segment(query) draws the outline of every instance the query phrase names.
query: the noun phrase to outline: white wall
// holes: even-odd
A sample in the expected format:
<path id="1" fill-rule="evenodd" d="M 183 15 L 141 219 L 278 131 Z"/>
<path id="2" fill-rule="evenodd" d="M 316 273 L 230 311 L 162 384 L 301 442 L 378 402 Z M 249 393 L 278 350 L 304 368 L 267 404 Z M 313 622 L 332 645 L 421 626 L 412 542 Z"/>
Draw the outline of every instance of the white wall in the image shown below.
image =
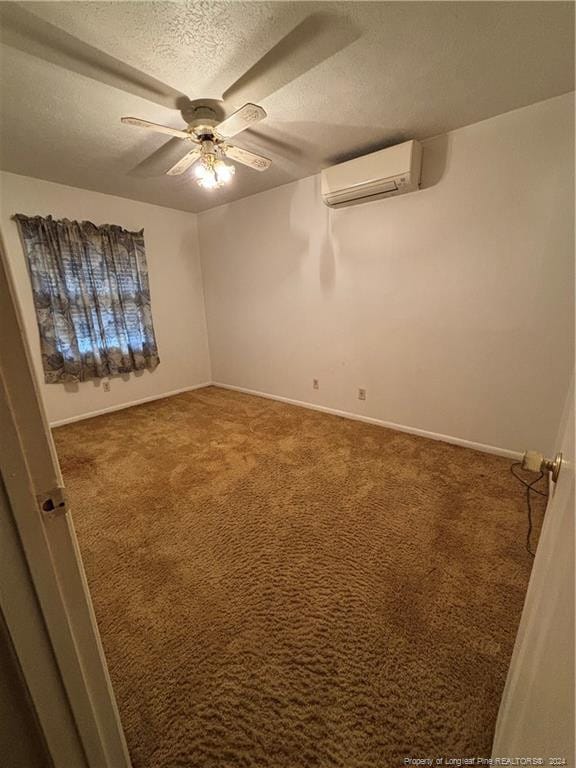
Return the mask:
<path id="1" fill-rule="evenodd" d="M 528 447 L 551 451 L 570 377 L 572 351 L 574 231 L 573 93 L 490 119 L 425 143 L 422 190 L 413 194 L 331 212 L 320 201 L 318 177 L 311 177 L 198 215 L 213 375 L 215 381 L 282 396 L 514 451 Z M 367 403 L 357 401 L 357 387 L 367 388 Z M 312 377 L 320 378 L 320 391 L 312 390 Z"/>
<path id="2" fill-rule="evenodd" d="M 34 362 L 49 420 L 55 422 L 208 382 L 211 377 L 197 231 L 197 217 L 192 214 L 13 174 L 2 172 L 0 176 L 0 226 L 23 313 L 26 331 L 31 342 Z M 161 362 L 156 370 L 111 378 L 111 392 L 104 392 L 100 379 L 74 385 L 44 384 L 39 347 L 39 340 L 27 267 L 16 224 L 10 217 L 17 212 L 29 215 L 51 215 L 55 217 L 91 221 L 96 224 L 113 223 L 131 230 L 144 229 L 154 324 Z"/>

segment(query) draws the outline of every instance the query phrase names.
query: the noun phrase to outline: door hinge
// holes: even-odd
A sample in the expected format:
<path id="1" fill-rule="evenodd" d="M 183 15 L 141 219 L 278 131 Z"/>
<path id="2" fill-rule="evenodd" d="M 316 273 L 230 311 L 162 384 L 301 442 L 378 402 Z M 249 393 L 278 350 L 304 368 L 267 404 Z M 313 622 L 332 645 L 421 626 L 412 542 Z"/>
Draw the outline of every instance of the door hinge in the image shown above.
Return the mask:
<path id="1" fill-rule="evenodd" d="M 37 499 L 40 510 L 42 514 L 49 517 L 53 517 L 65 515 L 68 511 L 68 501 L 65 488 L 62 486 L 57 486 L 51 490 L 37 495 Z"/>

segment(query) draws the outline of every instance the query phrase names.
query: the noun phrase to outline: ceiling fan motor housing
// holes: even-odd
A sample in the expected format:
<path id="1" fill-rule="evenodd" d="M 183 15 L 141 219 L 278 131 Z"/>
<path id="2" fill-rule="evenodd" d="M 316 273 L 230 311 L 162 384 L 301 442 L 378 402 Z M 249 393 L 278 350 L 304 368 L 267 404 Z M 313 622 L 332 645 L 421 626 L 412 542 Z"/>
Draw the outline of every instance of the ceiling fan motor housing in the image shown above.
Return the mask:
<path id="1" fill-rule="evenodd" d="M 205 126 L 209 129 L 213 129 L 218 124 L 219 120 L 214 109 L 207 106 L 199 106 L 191 110 L 185 117 L 190 127 L 194 129 L 197 134 L 199 129 Z"/>

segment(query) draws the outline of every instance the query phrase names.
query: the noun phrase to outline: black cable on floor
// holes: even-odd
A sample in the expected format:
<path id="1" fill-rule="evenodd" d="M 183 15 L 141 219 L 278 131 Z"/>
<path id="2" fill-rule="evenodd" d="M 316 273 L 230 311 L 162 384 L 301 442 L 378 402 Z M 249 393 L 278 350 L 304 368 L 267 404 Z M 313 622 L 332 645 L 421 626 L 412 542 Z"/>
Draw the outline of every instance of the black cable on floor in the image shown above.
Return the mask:
<path id="1" fill-rule="evenodd" d="M 530 483 L 523 479 L 515 470 L 515 468 L 523 466 L 521 462 L 515 462 L 510 466 L 510 470 L 513 476 L 526 487 L 526 496 L 528 515 L 528 528 L 526 542 L 526 550 L 533 558 L 536 554 L 531 549 L 531 537 L 533 525 L 532 520 L 531 493 L 535 493 L 548 498 L 548 493 L 539 490 L 533 487 L 536 484 L 543 478 L 545 474 L 544 472 L 540 472 L 537 478 Z"/>

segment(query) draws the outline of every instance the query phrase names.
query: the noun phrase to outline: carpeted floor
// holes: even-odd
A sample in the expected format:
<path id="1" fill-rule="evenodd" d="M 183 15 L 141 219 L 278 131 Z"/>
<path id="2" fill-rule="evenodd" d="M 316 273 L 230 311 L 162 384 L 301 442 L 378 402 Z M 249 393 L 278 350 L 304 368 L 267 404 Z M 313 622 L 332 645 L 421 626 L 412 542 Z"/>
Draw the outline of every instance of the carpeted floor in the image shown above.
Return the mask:
<path id="1" fill-rule="evenodd" d="M 55 437 L 104 644 L 135 768 L 394 768 L 407 757 L 487 756 L 532 562 L 524 547 L 527 526 L 524 494 L 505 459 L 263 399 L 210 387 L 55 429 Z M 543 513 L 543 499 L 534 502 L 537 529 Z"/>

